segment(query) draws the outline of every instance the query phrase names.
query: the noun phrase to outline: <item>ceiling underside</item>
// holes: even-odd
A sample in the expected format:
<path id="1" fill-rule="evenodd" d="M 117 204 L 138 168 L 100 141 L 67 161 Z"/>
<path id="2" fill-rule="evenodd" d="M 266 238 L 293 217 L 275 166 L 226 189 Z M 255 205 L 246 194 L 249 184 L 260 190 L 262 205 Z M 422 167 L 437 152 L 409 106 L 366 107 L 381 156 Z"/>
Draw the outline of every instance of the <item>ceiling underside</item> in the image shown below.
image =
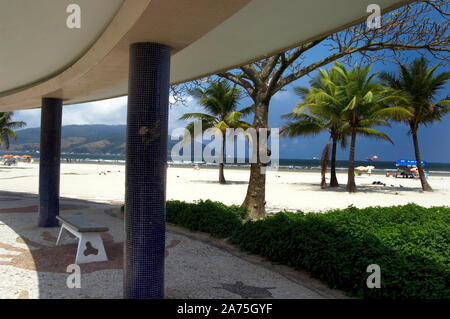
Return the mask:
<path id="1" fill-rule="evenodd" d="M 247 63 L 252 60 L 273 54 L 343 28 L 362 19 L 369 14 L 365 10 L 372 0 L 276 0 L 124 0 L 77 0 L 81 7 L 82 29 L 72 30 L 64 27 L 59 28 L 69 14 L 65 12 L 66 5 L 74 1 L 58 0 L 0 0 L 0 18 L 5 17 L 4 8 L 8 9 L 8 19 L 0 20 L 0 36 L 7 39 L 1 43 L 0 65 L 8 65 L 0 69 L 0 111 L 40 107 L 42 97 L 61 97 L 66 105 L 127 95 L 128 62 L 128 49 L 131 42 L 158 42 L 172 46 L 171 83 L 179 83 Z M 405 1 L 391 0 L 377 0 L 382 9 L 392 9 Z M 37 21 L 39 14 L 26 12 L 30 3 L 40 3 L 43 7 L 36 8 L 45 20 Z M 16 21 L 28 21 L 21 24 Z"/>
<path id="2" fill-rule="evenodd" d="M 70 29 L 66 23 L 72 11 L 66 12 L 67 8 L 74 1 L 70 0 L 49 1 L 45 0 L 32 1 L 28 0 L 0 0 L 0 34 L 1 42 L 0 59 L 1 63 L 0 74 L 0 92 L 8 92 L 43 80 L 54 74 L 59 73 L 77 60 L 92 46 L 112 20 L 123 3 L 123 0 L 81 0 L 76 3 L 83 9 L 80 13 L 82 20 L 81 28 Z"/>

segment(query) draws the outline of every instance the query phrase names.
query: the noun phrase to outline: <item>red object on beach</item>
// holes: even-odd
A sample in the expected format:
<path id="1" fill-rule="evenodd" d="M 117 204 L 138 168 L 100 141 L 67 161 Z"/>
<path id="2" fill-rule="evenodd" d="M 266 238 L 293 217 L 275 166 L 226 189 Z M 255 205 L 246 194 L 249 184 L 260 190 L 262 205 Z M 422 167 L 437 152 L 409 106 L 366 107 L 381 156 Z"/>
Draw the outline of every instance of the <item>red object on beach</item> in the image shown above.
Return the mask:
<path id="1" fill-rule="evenodd" d="M 31 156 L 29 155 L 23 155 L 22 158 L 31 158 Z"/>
<path id="2" fill-rule="evenodd" d="M 12 155 L 4 155 L 3 157 L 6 158 L 10 158 L 15 156 Z"/>

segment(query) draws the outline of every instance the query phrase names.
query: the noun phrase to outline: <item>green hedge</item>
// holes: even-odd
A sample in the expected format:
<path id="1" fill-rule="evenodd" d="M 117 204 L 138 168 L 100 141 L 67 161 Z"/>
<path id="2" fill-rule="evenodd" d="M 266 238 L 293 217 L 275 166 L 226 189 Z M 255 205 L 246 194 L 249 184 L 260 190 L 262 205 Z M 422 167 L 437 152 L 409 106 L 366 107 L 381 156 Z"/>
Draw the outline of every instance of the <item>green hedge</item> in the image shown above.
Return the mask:
<path id="1" fill-rule="evenodd" d="M 342 210 L 336 210 L 324 213 L 282 212 L 259 221 L 242 223 L 246 215 L 244 210 L 235 206 L 231 207 L 209 201 L 192 204 L 170 201 L 167 205 L 167 220 L 194 230 L 208 232 L 217 237 L 230 237 L 231 243 L 238 245 L 242 250 L 264 256 L 272 261 L 308 270 L 312 276 L 326 281 L 331 287 L 341 289 L 354 296 L 366 298 L 450 298 L 450 251 L 449 247 L 450 229 L 450 207 L 436 207 L 427 209 L 413 204 L 386 208 L 378 207 L 359 209 L 352 207 Z M 378 264 L 381 268 L 381 289 L 367 289 L 366 281 L 369 274 L 366 270 L 369 264 Z"/>
<path id="2" fill-rule="evenodd" d="M 227 206 L 219 202 L 215 202 L 208 200 L 195 203 L 189 203 L 178 201 L 167 201 L 166 208 L 166 218 L 167 222 L 180 225 L 194 231 L 200 231 L 210 233 L 212 236 L 220 238 L 226 238 L 231 236 L 233 232 L 242 227 L 243 221 L 247 216 L 247 209 L 237 206 Z"/>
<path id="3" fill-rule="evenodd" d="M 339 288 L 359 297 L 384 298 L 449 298 L 450 276 L 449 268 L 450 208 L 437 208 L 427 209 L 414 205 L 384 208 L 379 207 L 362 209 L 350 208 L 343 210 L 337 210 L 322 214 L 280 213 L 261 221 L 246 223 L 240 232 L 235 233 L 231 241 L 239 246 L 243 250 L 262 255 L 274 261 L 306 269 L 314 276 L 325 281 L 332 287 Z M 368 264 L 378 264 L 381 268 L 381 289 L 367 289 L 366 280 L 369 275 L 366 271 Z"/>

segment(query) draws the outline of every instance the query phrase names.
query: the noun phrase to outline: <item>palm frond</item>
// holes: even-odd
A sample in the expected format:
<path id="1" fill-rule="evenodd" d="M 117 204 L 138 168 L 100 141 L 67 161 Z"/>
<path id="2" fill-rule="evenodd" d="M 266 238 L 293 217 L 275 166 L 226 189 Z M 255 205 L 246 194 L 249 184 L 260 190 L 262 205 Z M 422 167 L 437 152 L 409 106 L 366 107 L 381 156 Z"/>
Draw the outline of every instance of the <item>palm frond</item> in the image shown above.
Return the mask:
<path id="1" fill-rule="evenodd" d="M 310 91 L 309 88 L 305 87 L 297 86 L 298 87 L 294 87 L 294 89 L 293 89 L 297 96 L 298 96 L 302 99 L 304 99 L 309 92 Z"/>
<path id="2" fill-rule="evenodd" d="M 299 136 L 304 135 L 317 135 L 325 129 L 322 124 L 311 120 L 304 119 L 304 120 L 297 121 L 293 122 L 289 122 L 282 126 L 280 130 L 280 134 L 290 138 Z"/>
<path id="3" fill-rule="evenodd" d="M 379 110 L 373 113 L 373 117 L 376 118 L 396 120 L 398 120 L 396 121 L 410 119 L 413 115 L 409 110 L 403 107 L 397 106 L 393 107 L 386 107 Z"/>
<path id="4" fill-rule="evenodd" d="M 12 129 L 24 127 L 26 123 L 22 121 L 10 121 L 13 117 L 14 112 L 0 112 L 0 145 L 4 145 L 6 149 L 9 149 L 10 145 L 10 138 L 11 138 L 16 141 L 17 137 L 17 136 L 14 130 Z"/>
<path id="5" fill-rule="evenodd" d="M 357 130 L 358 133 L 365 136 L 370 137 L 372 137 L 387 141 L 393 144 L 395 144 L 393 142 L 387 134 L 386 136 L 386 134 L 374 129 L 366 127 L 358 127 Z"/>
<path id="6" fill-rule="evenodd" d="M 198 120 L 213 121 L 216 119 L 214 116 L 204 113 L 186 113 L 180 117 L 179 120 L 198 119 Z"/>
<path id="7" fill-rule="evenodd" d="M 426 58 L 422 57 L 415 60 L 407 66 L 399 64 L 399 76 L 398 80 L 394 75 L 381 74 L 382 79 L 386 80 L 386 84 L 391 88 L 401 92 L 404 96 L 394 96 L 397 105 L 402 105 L 409 109 L 412 115 L 411 120 L 416 130 L 420 124 L 429 125 L 435 120 L 440 120 L 442 115 L 441 112 L 446 112 L 439 106 L 445 106 L 447 102 L 443 101 L 433 104 L 432 102 L 439 90 L 441 90 L 450 79 L 450 72 L 443 72 L 435 76 L 434 75 L 440 64 L 435 65 L 429 68 Z"/>
<path id="8" fill-rule="evenodd" d="M 221 122 L 217 123 L 214 127 L 222 131 L 224 131 L 229 128 L 228 124 L 224 121 L 219 121 Z"/>
<path id="9" fill-rule="evenodd" d="M 255 105 L 253 103 L 253 105 L 246 107 L 238 111 L 239 112 L 243 114 L 245 116 L 253 113 L 255 109 Z"/>

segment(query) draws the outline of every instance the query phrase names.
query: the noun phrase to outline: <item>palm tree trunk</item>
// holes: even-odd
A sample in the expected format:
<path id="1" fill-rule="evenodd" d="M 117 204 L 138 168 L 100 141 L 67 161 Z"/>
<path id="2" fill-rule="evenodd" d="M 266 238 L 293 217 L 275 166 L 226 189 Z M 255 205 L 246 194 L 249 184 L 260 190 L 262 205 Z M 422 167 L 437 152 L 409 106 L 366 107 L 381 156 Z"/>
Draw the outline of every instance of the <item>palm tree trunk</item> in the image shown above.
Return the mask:
<path id="1" fill-rule="evenodd" d="M 333 140 L 332 145 L 332 149 L 331 168 L 330 187 L 339 187 L 339 185 L 336 174 L 336 162 L 337 142 L 337 138 L 338 137 L 334 136 L 332 138 Z"/>
<path id="2" fill-rule="evenodd" d="M 356 127 L 352 127 L 351 140 L 350 153 L 349 157 L 348 170 L 348 180 L 346 188 L 347 193 L 348 192 L 356 192 L 356 188 L 354 172 L 354 159 L 355 153 L 356 133 Z"/>
<path id="3" fill-rule="evenodd" d="M 415 156 L 417 164 L 418 171 L 423 191 L 428 191 L 432 192 L 433 191 L 431 187 L 428 183 L 425 177 L 421 161 L 417 132 L 418 131 L 412 131 L 413 140 L 415 152 Z"/>
<path id="4" fill-rule="evenodd" d="M 222 184 L 226 184 L 226 181 L 224 175 L 224 171 L 225 153 L 225 144 L 226 146 L 225 139 L 225 132 L 222 131 L 222 151 L 220 157 L 221 155 L 221 161 L 219 164 L 219 183 Z"/>
<path id="5" fill-rule="evenodd" d="M 321 162 L 320 160 L 321 168 L 321 186 L 320 184 L 321 189 L 325 189 L 326 187 L 326 173 L 328 165 L 329 153 L 329 148 L 331 140 L 331 136 L 328 142 L 323 150 L 321 157 Z"/>

